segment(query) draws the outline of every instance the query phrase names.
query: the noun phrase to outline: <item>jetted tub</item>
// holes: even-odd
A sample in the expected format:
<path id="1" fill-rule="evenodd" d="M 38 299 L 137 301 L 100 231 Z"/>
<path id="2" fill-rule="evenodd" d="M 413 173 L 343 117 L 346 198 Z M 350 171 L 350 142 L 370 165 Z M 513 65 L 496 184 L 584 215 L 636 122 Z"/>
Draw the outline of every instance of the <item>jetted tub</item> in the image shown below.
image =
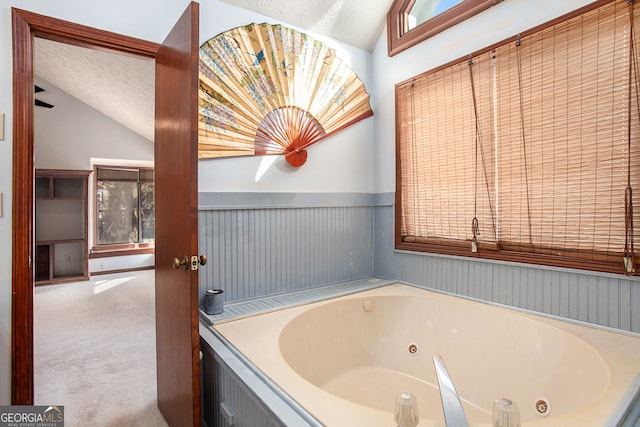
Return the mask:
<path id="1" fill-rule="evenodd" d="M 417 396 L 421 427 L 445 425 L 432 356 L 441 354 L 460 396 L 470 426 L 490 426 L 493 400 L 507 397 L 519 405 L 523 426 L 540 427 L 606 426 L 637 387 L 640 370 L 640 338 L 631 334 L 624 334 L 464 299 L 397 283 L 343 297 L 216 324 L 214 328 L 280 388 L 324 425 L 331 427 L 353 426 L 384 427 L 394 426 L 393 411 L 396 395 L 408 391 Z"/>

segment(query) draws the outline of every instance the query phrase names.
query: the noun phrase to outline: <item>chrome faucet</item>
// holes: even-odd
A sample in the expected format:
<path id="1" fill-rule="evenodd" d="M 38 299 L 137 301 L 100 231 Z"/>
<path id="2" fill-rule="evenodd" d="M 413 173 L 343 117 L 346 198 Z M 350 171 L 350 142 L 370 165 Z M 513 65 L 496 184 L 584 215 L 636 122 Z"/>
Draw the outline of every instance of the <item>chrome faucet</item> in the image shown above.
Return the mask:
<path id="1" fill-rule="evenodd" d="M 433 360 L 435 368 L 440 391 L 446 427 L 469 427 L 469 425 L 459 397 L 452 380 L 440 355 L 434 355 Z"/>

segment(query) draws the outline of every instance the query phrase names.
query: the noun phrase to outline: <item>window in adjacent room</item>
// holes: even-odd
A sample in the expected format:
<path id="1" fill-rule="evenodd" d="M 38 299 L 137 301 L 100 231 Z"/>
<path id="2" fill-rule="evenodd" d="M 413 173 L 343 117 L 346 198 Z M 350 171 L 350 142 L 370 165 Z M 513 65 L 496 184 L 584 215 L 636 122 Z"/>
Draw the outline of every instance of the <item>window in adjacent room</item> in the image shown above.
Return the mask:
<path id="1" fill-rule="evenodd" d="M 132 248 L 151 245 L 155 239 L 154 226 L 155 213 L 154 194 L 154 170 L 149 168 L 124 168 L 108 166 L 97 166 L 95 175 L 96 179 L 96 234 L 95 239 L 98 247 L 112 247 Z"/>
<path id="2" fill-rule="evenodd" d="M 396 85 L 397 180 L 396 205 L 396 248 L 631 274 L 637 267 L 634 244 L 640 237 L 636 230 L 640 224 L 640 207 L 633 209 L 633 193 L 640 191 L 640 102 L 638 48 L 633 22 L 640 22 L 640 8 L 623 0 L 617 0 L 545 27 Z"/>

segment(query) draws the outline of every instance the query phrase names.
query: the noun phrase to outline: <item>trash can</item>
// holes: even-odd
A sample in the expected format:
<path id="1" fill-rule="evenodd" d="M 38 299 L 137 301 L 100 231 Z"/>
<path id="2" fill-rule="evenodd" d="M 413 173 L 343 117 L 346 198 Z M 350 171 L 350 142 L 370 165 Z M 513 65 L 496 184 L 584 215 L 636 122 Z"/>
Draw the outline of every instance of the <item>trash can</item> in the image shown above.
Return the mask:
<path id="1" fill-rule="evenodd" d="M 221 314 L 224 310 L 223 293 L 224 291 L 220 289 L 213 289 L 205 291 L 205 312 L 210 315 L 214 315 Z"/>

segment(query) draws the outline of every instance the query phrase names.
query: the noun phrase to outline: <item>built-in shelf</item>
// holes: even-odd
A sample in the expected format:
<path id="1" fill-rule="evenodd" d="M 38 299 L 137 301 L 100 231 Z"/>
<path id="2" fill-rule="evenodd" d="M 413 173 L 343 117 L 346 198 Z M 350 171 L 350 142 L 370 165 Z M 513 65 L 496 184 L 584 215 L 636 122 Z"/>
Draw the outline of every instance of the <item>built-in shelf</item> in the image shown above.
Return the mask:
<path id="1" fill-rule="evenodd" d="M 91 171 L 75 170 L 36 170 L 35 177 L 35 264 L 35 284 L 39 285 L 71 281 L 88 280 L 88 248 L 87 237 L 88 225 L 87 212 L 88 178 Z"/>

